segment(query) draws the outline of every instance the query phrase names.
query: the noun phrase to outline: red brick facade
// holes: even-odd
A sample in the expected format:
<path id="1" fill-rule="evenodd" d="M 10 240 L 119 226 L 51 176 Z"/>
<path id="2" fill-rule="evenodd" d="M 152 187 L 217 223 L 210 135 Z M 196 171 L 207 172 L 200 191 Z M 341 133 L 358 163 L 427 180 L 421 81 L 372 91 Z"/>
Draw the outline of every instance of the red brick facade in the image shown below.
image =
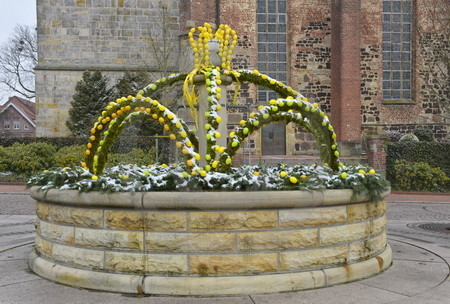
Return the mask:
<path id="1" fill-rule="evenodd" d="M 361 23 L 361 0 L 332 0 L 331 7 L 331 80 L 332 84 L 331 89 L 331 118 L 339 141 L 344 142 L 359 142 L 361 139 L 361 123 L 360 114 L 361 102 L 360 97 L 361 69 L 360 65 Z"/>
<path id="2" fill-rule="evenodd" d="M 35 103 L 18 97 L 13 95 L 4 105 L 0 106 L 0 137 L 12 136 L 19 137 L 31 137 L 35 136 L 36 132 L 35 119 Z"/>
<path id="3" fill-rule="evenodd" d="M 359 0 L 306 0 L 302 1 L 288 1 L 288 53 L 289 59 L 288 82 L 313 101 L 321 104 L 322 109 L 330 113 L 340 142 L 361 142 L 367 129 L 378 133 L 391 130 L 406 133 L 417 127 L 425 127 L 434 131 L 436 140 L 441 141 L 448 137 L 449 126 L 442 117 L 443 112 L 427 92 L 422 75 L 427 68 L 426 62 L 418 50 L 420 41 L 413 30 L 413 77 L 412 100 L 395 103 L 385 103 L 383 99 L 382 84 L 382 65 L 383 1 Z M 245 47 L 239 48 L 235 61 L 237 67 L 256 68 L 256 1 L 234 1 L 222 0 L 214 3 L 220 5 L 220 22 L 231 25 L 240 34 L 240 45 Z M 412 1 L 413 26 L 421 26 L 424 30 L 433 31 L 430 19 L 425 12 L 426 4 L 420 1 Z M 211 16 L 203 18 L 201 13 L 191 15 L 191 21 L 196 18 L 196 23 L 213 20 Z M 448 33 L 440 33 L 446 39 L 448 44 Z M 296 139 L 305 138 L 300 132 Z M 195 7 L 202 7 L 197 0 Z M 206 9 L 208 1 L 203 1 Z"/>
<path id="4" fill-rule="evenodd" d="M 314 102 L 318 102 L 322 110 L 330 115 L 341 143 L 357 146 L 368 152 L 368 134 L 382 134 L 391 131 L 407 133 L 419 126 L 433 131 L 436 141 L 447 141 L 450 133 L 449 118 L 445 121 L 441 98 L 448 99 L 450 93 L 448 88 L 439 88 L 434 85 L 438 76 L 432 50 L 423 48 L 423 43 L 438 45 L 440 49 L 450 53 L 449 30 L 435 22 L 438 18 L 449 21 L 448 11 L 430 12 L 430 8 L 440 8 L 449 0 L 405 1 L 412 4 L 412 37 L 411 98 L 404 100 L 387 100 L 383 95 L 383 8 L 390 1 L 356 0 L 268 0 L 264 4 L 286 3 L 287 47 L 287 83 Z M 75 5 L 72 0 L 52 6 L 47 2 L 38 3 L 38 42 L 40 54 L 40 62 L 37 70 L 38 136 L 65 135 L 65 122 L 74 85 L 79 80 L 82 69 L 93 68 L 111 72 L 137 68 L 152 57 L 151 49 L 142 38 L 147 35 L 155 19 L 147 18 L 154 15 L 158 0 L 144 1 L 80 1 Z M 240 35 L 233 62 L 235 69 L 258 69 L 258 0 L 183 0 L 170 2 L 173 8 L 173 27 L 184 33 L 192 27 L 208 22 L 214 24 L 229 24 Z M 317 150 L 314 139 L 299 128 L 288 127 L 286 131 L 286 155 L 313 153 Z M 240 104 L 252 111 L 256 105 L 257 88 L 243 84 L 241 88 Z M 249 139 L 247 153 L 261 154 L 262 139 L 256 135 Z M 230 109 L 230 122 L 237 122 L 246 115 L 247 109 Z M 111 31 L 123 24 L 127 25 L 127 31 Z M 436 95 L 436 88 L 440 90 L 440 96 Z M 352 152 L 361 153 L 361 149 L 356 149 Z M 76 22 L 69 19 L 77 17 Z M 57 86 L 58 90 L 49 89 Z"/>

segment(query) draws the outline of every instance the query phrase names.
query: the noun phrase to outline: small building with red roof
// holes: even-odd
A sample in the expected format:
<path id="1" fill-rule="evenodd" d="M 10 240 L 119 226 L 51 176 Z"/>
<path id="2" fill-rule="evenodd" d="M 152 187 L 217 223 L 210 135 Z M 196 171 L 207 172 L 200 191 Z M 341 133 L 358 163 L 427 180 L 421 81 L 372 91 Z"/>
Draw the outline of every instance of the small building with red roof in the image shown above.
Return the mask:
<path id="1" fill-rule="evenodd" d="M 0 106 L 0 137 L 12 136 L 17 137 L 32 137 L 36 136 L 36 127 L 35 123 L 36 115 L 36 106 L 34 102 L 15 96 L 13 96 L 4 104 Z"/>

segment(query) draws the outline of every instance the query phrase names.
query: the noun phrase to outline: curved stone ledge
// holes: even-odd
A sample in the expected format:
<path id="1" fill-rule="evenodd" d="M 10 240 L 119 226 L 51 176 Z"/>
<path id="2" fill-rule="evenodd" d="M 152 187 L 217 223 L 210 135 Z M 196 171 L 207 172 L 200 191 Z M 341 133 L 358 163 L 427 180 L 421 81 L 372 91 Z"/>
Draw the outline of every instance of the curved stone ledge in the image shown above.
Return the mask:
<path id="1" fill-rule="evenodd" d="M 362 196 L 352 199 L 352 190 L 331 190 L 323 191 L 203 192 L 102 193 L 98 192 L 83 193 L 73 190 L 60 190 L 38 191 L 34 187 L 31 191 L 36 201 L 36 254 L 30 255 L 30 266 L 37 274 L 60 283 L 79 287 L 111 291 L 168 295 L 233 295 L 289 291 L 315 288 L 352 281 L 376 274 L 391 264 L 391 254 L 386 242 L 386 201 L 376 202 Z"/>
<path id="2" fill-rule="evenodd" d="M 40 257 L 33 251 L 29 258 L 30 268 L 37 274 L 45 278 L 62 284 L 84 288 L 124 293 L 134 293 L 159 295 L 187 296 L 192 295 L 209 296 L 257 294 L 295 291 L 332 286 L 338 284 L 346 283 L 370 277 L 379 273 L 390 267 L 392 260 L 392 251 L 388 244 L 382 253 L 370 259 L 352 264 L 320 270 L 311 271 L 249 276 L 205 277 L 179 277 L 134 275 L 102 272 L 89 270 L 77 269 L 52 262 Z"/>
<path id="3" fill-rule="evenodd" d="M 287 208 L 329 206 L 363 202 L 371 200 L 369 196 L 359 195 L 354 196 L 353 191 L 349 189 L 314 191 L 261 191 L 187 192 L 137 192 L 133 193 L 123 192 L 112 193 L 92 192 L 83 193 L 76 190 L 61 190 L 55 189 L 41 190 L 37 187 L 32 187 L 29 192 L 35 200 L 68 205 L 96 207 L 94 206 L 125 208 L 166 209 L 218 210 L 223 209 L 252 209 Z M 387 191 L 380 196 L 386 197 L 391 191 Z"/>

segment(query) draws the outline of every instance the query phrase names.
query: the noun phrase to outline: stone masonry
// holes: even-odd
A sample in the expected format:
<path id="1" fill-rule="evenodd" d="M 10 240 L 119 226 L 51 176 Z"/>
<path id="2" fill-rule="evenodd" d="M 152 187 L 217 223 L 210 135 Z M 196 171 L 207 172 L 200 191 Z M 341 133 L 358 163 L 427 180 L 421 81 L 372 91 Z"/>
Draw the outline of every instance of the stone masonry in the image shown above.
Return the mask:
<path id="1" fill-rule="evenodd" d="M 111 84 L 125 72 L 147 68 L 153 71 L 157 70 L 152 44 L 158 42 L 160 38 L 157 34 L 158 24 L 161 20 L 159 1 L 135 0 L 69 0 L 65 1 L 39 0 L 37 4 L 38 46 L 39 59 L 36 72 L 37 136 L 65 136 L 70 134 L 65 125 L 75 86 L 84 70 L 100 70 L 106 73 L 111 79 Z M 179 22 L 178 1 L 167 0 L 161 2 L 169 7 L 170 17 L 169 16 L 171 35 L 177 39 L 179 32 Z M 174 60 L 178 57 L 174 52 Z M 176 70 L 177 66 L 169 69 Z"/>
<path id="2" fill-rule="evenodd" d="M 413 30 L 413 50 L 412 99 L 387 103 L 382 97 L 382 1 L 360 0 L 337 1 L 325 0 L 304 0 L 300 1 L 287 1 L 288 29 L 288 84 L 299 90 L 313 102 L 318 102 L 323 110 L 332 115 L 340 142 L 361 142 L 366 132 L 396 130 L 407 133 L 418 125 L 434 130 L 436 140 L 445 140 L 449 135 L 449 123 L 444 120 L 439 102 L 439 96 L 435 95 L 429 85 L 437 75 L 435 70 L 430 71 L 430 63 L 419 50 L 421 41 Z M 38 5 L 38 29 L 39 63 L 36 70 L 37 110 L 37 136 L 55 136 L 68 135 L 65 122 L 76 83 L 85 69 L 101 69 L 114 80 L 126 70 L 135 70 L 155 65 L 150 44 L 155 41 L 150 38 L 155 24 L 158 20 L 158 1 L 128 0 L 70 0 L 62 2 L 47 0 L 39 0 Z M 235 68 L 255 69 L 257 65 L 256 1 L 193 1 L 185 0 L 168 2 L 171 8 L 174 34 L 206 22 L 230 24 L 239 34 L 239 41 L 234 60 Z M 315 141 L 298 128 L 287 126 L 286 154 L 309 153 L 315 149 Z M 448 48 L 448 33 L 435 32 L 424 3 L 420 1 L 413 1 L 414 20 L 426 33 L 427 40 L 439 39 Z M 241 102 L 251 110 L 255 107 L 256 88 L 244 85 L 241 94 Z M 247 153 L 259 153 L 261 149 L 261 137 L 255 134 Z M 241 108 L 233 111 L 233 121 L 239 121 L 246 111 Z M 332 2 L 342 11 L 331 10 Z M 342 27 L 342 31 L 332 31 L 333 27 Z M 360 20 L 360 24 L 355 23 L 356 15 Z"/>
<path id="3" fill-rule="evenodd" d="M 258 278 L 267 281 L 255 291 L 262 293 L 323 287 L 327 285 L 351 281 L 375 274 L 390 266 L 390 258 L 381 258 L 389 249 L 386 237 L 386 201 L 369 201 L 368 197 L 360 196 L 352 200 L 352 190 L 329 190 L 322 192 L 257 192 L 247 196 L 242 193 L 222 192 L 211 198 L 210 194 L 198 192 L 186 193 L 161 192 L 157 193 L 80 193 L 74 190 L 51 190 L 45 193 L 33 189 L 32 196 L 37 200 L 36 249 L 30 259 L 32 270 L 51 280 L 80 287 L 109 290 L 119 282 L 123 283 L 118 290 L 123 291 L 130 283 L 127 278 L 143 277 L 141 284 L 150 277 L 165 287 L 150 293 L 159 294 L 239 294 L 249 292 L 253 287 L 249 282 Z M 174 278 L 185 283 L 180 287 L 171 283 Z M 231 277 L 235 280 L 223 286 L 226 279 Z M 40 263 L 50 263 L 52 267 L 40 267 Z M 211 284 L 212 290 L 205 289 L 203 284 Z M 335 277 L 336 272 L 347 274 L 342 277 Z M 104 287 L 102 282 L 106 277 L 110 277 Z M 139 289 L 131 290 L 127 292 L 142 293 Z M 195 292 L 188 289 L 198 284 Z M 64 275 L 54 275 L 63 269 Z M 316 276 L 324 278 L 318 284 Z M 284 280 L 293 280 L 287 286 Z"/>

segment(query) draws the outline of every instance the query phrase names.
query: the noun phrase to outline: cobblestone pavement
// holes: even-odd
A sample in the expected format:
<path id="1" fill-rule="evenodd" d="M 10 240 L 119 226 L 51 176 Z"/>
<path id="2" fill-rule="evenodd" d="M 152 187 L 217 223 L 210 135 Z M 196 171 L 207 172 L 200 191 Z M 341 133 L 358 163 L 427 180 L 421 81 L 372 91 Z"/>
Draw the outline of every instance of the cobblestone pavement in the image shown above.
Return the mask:
<path id="1" fill-rule="evenodd" d="M 219 298 L 168 297 L 139 296 L 85 290 L 59 285 L 41 278 L 30 272 L 27 265 L 28 256 L 34 246 L 34 202 L 29 195 L 20 192 L 6 193 L 0 190 L 0 303 L 10 304 L 21 303 L 106 303 L 110 304 L 119 303 L 188 304 L 192 303 L 203 304 L 264 304 L 319 303 L 346 304 L 350 303 L 367 304 L 377 303 L 438 304 L 449 303 L 450 295 L 449 268 L 450 260 L 450 203 L 447 196 L 442 196 L 435 202 L 404 202 L 404 196 L 400 202 L 389 201 L 387 214 L 388 220 L 388 240 L 393 250 L 394 261 L 392 267 L 383 273 L 371 278 L 352 283 L 314 290 L 277 294 Z"/>
<path id="2" fill-rule="evenodd" d="M 35 215 L 34 206 L 34 201 L 28 193 L 7 193 L 3 194 L 0 194 L 0 215 Z"/>

